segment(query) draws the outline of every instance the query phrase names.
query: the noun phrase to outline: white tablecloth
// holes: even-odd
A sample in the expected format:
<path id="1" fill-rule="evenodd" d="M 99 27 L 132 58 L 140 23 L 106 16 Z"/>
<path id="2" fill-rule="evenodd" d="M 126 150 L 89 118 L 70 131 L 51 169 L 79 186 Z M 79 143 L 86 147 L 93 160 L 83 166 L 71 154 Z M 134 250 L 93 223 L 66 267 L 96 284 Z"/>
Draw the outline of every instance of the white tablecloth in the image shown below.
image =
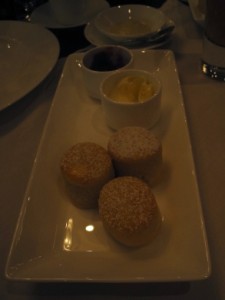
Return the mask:
<path id="1" fill-rule="evenodd" d="M 34 91 L 26 97 L 12 110 L 0 113 L 0 239 L 0 269 L 1 273 L 0 284 L 0 299 L 36 300 L 41 299 L 130 299 L 134 300 L 141 299 L 186 299 L 190 300 L 197 299 L 211 299 L 216 300 L 225 299 L 225 240 L 224 236 L 225 222 L 225 91 L 225 83 L 214 81 L 206 77 L 201 73 L 200 66 L 202 43 L 202 28 L 196 24 L 193 20 L 189 7 L 176 0 L 168 0 L 161 9 L 175 21 L 176 28 L 170 43 L 165 46 L 174 51 L 178 68 L 186 110 L 198 180 L 210 251 L 212 267 L 212 273 L 209 279 L 190 283 L 177 290 L 175 283 L 171 287 L 167 285 L 158 287 L 154 285 L 145 284 L 134 289 L 126 285 L 122 286 L 100 285 L 94 286 L 62 285 L 60 289 L 53 285 L 40 285 L 33 283 L 12 283 L 7 281 L 4 276 L 5 265 L 10 245 L 26 187 L 42 132 L 50 107 L 61 71 L 64 60 L 60 60 L 51 75 Z"/>

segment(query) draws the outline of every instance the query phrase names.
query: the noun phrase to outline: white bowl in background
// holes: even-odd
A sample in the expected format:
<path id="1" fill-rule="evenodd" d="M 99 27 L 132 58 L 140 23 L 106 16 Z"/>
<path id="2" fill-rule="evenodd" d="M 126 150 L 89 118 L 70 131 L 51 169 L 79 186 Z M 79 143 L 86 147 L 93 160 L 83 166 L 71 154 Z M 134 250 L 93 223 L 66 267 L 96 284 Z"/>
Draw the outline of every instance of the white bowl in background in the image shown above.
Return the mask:
<path id="1" fill-rule="evenodd" d="M 123 5 L 109 8 L 101 12 L 95 17 L 94 22 L 97 29 L 104 35 L 112 40 L 117 42 L 134 41 L 139 39 L 150 38 L 154 34 L 160 30 L 166 23 L 167 19 L 163 12 L 155 8 L 148 6 L 135 4 L 133 5 Z"/>
<path id="2" fill-rule="evenodd" d="M 70 25 L 74 24 L 74 23 L 77 18 L 80 19 L 80 16 L 82 16 L 86 14 L 86 8 L 90 0 L 74 1 L 76 0 L 49 0 L 49 3 L 52 14 L 54 15 L 58 22 L 64 25 Z"/>
<path id="3" fill-rule="evenodd" d="M 127 126 L 139 126 L 147 128 L 153 127 L 159 119 L 161 111 L 161 92 L 162 88 L 160 80 L 153 74 L 147 71 L 136 69 L 128 69 L 126 70 L 122 70 L 108 76 L 102 83 L 100 87 L 102 104 L 107 124 L 113 129 L 119 130 L 117 129 Z"/>

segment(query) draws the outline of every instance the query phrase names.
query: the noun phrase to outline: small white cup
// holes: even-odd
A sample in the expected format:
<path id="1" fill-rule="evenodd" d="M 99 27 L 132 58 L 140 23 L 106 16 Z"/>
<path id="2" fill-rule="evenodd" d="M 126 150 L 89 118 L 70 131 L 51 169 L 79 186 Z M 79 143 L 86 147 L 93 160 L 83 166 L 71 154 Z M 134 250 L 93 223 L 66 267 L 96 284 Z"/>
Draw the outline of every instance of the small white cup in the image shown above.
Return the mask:
<path id="1" fill-rule="evenodd" d="M 88 0 L 49 0 L 50 6 L 51 9 L 58 22 L 64 25 L 73 25 L 76 20 L 81 18 L 81 16 L 85 15 L 86 11 L 85 11 Z"/>
<path id="2" fill-rule="evenodd" d="M 137 126 L 144 127 L 148 129 L 154 126 L 159 119 L 161 112 L 161 83 L 157 77 L 149 72 L 143 70 L 135 69 L 131 69 L 129 70 L 123 70 L 113 74 L 107 77 L 102 83 L 100 88 L 101 92 L 102 106 L 105 114 L 106 122 L 110 128 L 117 130 L 123 127 L 130 126 Z M 119 82 L 124 78 L 128 77 L 130 76 L 143 78 L 149 82 L 153 88 L 154 93 L 141 102 L 129 102 L 129 94 L 128 97 L 127 102 L 120 102 L 116 101 L 111 98 L 111 93 L 116 87 Z"/>
<path id="3" fill-rule="evenodd" d="M 81 62 L 84 84 L 90 97 L 98 99 L 101 99 L 100 89 L 100 85 L 105 78 L 111 74 L 119 70 L 128 68 L 132 66 L 133 62 L 133 56 L 132 52 L 128 49 L 122 46 L 112 45 L 105 45 L 103 46 L 99 46 L 91 49 L 85 53 L 83 57 Z"/>

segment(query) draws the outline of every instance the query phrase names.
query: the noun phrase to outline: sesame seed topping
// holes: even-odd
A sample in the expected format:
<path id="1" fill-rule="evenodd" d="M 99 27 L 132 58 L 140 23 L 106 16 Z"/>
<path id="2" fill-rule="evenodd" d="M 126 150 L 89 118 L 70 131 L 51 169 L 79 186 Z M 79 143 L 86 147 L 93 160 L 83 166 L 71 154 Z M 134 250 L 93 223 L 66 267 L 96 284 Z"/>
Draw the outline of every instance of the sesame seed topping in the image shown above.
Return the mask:
<path id="1" fill-rule="evenodd" d="M 148 227 L 152 220 L 156 210 L 157 210 L 157 206 L 155 198 L 148 185 L 143 181 L 135 177 L 129 176 L 125 176 L 116 178 L 107 183 L 103 188 L 100 193 L 99 202 L 99 212 L 102 219 L 106 221 L 109 225 L 111 227 L 122 232 L 132 233 L 140 230 L 140 229 Z"/>
<path id="2" fill-rule="evenodd" d="M 108 146 L 108 150 L 111 156 L 117 160 L 123 160 L 127 161 L 132 160 L 138 160 L 145 159 L 153 155 L 161 150 L 161 144 L 157 137 L 152 134 L 149 130 L 141 127 L 125 127 L 116 131 L 118 132 L 113 133 L 109 140 Z"/>
<path id="3" fill-rule="evenodd" d="M 106 150 L 101 146 L 94 143 L 88 142 L 79 143 L 71 147 L 64 155 L 61 161 L 61 165 L 60 166 L 63 174 L 69 182 L 73 183 L 73 182 L 77 183 L 82 184 L 93 182 L 98 179 L 104 177 L 112 169 L 112 165 L 111 158 Z"/>

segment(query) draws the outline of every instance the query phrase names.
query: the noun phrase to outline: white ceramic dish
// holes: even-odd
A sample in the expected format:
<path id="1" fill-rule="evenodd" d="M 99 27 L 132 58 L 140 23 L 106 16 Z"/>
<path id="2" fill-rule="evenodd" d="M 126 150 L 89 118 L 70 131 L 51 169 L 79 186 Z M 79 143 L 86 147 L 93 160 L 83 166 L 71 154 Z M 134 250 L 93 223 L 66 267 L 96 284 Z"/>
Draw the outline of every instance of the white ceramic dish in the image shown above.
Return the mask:
<path id="1" fill-rule="evenodd" d="M 32 90 L 48 75 L 55 65 L 57 61 L 59 53 L 59 45 L 57 40 L 51 32 L 38 25 L 17 21 L 0 21 L 0 53 L 1 61 L 0 84 L 0 110 L 2 110 L 14 103 L 20 99 Z"/>
<path id="2" fill-rule="evenodd" d="M 124 69 L 132 67 L 133 61 L 133 56 L 132 51 L 124 47 L 117 45 L 111 45 L 107 46 L 94 47 L 88 50 L 84 55 L 81 63 L 82 67 L 82 72 L 83 76 L 84 84 L 90 96 L 97 99 L 101 99 L 100 87 L 101 83 L 106 77 L 114 72 L 116 72 L 121 69 Z"/>
<path id="3" fill-rule="evenodd" d="M 106 77 L 100 86 L 101 100 L 106 121 L 109 127 L 116 130 L 127 126 L 138 126 L 148 128 L 152 128 L 159 119 L 161 110 L 161 84 L 157 77 L 150 72 L 132 68 L 133 69 L 120 70 Z"/>
<path id="4" fill-rule="evenodd" d="M 43 25 L 48 28 L 57 29 L 66 28 L 77 27 L 85 24 L 91 20 L 93 18 L 100 12 L 105 9 L 109 8 L 109 4 L 104 0 L 90 0 L 86 8 L 86 14 L 84 15 L 79 15 L 74 19 L 74 23 L 72 24 L 67 25 L 59 23 L 59 22 L 54 15 L 51 9 L 49 2 L 47 2 L 41 5 L 34 10 L 31 16 L 31 22 L 33 23 L 37 23 Z"/>
<path id="5" fill-rule="evenodd" d="M 86 14 L 86 7 L 90 6 L 89 4 L 91 0 L 73 1 L 75 0 L 48 0 L 49 4 L 50 4 L 50 8 L 59 23 L 68 26 L 73 26 L 75 19 L 75 21 L 80 20 L 80 16 L 85 16 Z"/>
<path id="6" fill-rule="evenodd" d="M 204 3 L 207 0 L 188 0 L 189 5 L 192 15 L 192 16 L 196 23 L 197 23 L 201 26 L 204 27 L 205 18 Z"/>
<path id="7" fill-rule="evenodd" d="M 118 45 L 118 44 L 122 45 L 124 44 L 122 43 L 118 43 L 108 38 L 98 31 L 92 19 L 85 27 L 84 32 L 86 38 L 92 45 L 97 46 L 105 45 L 107 44 Z M 153 41 L 149 41 L 147 40 L 144 42 L 139 43 L 135 44 L 131 44 L 127 43 L 123 45 L 125 46 L 131 49 L 144 49 L 142 48 L 148 49 L 152 49 L 157 48 L 164 45 L 169 42 L 171 36 L 171 32 Z M 168 20 L 168 22 L 173 22 L 169 20 Z"/>
<path id="8" fill-rule="evenodd" d="M 39 148 L 20 213 L 6 267 L 6 278 L 14 280 L 43 281 L 130 282 L 189 281 L 208 278 L 210 271 L 210 263 L 201 205 L 184 108 L 183 100 L 173 54 L 171 51 L 154 50 L 150 51 L 134 51 L 134 64 L 136 68 L 140 68 L 157 73 L 162 83 L 162 116 L 158 126 L 154 127 L 154 132 L 161 139 L 163 147 L 164 175 L 160 185 L 153 190 L 164 219 L 161 232 L 155 240 L 148 246 L 137 249 L 128 249 L 121 246 L 111 239 L 104 230 L 96 210 L 86 211 L 76 209 L 67 198 L 62 182 L 59 166 L 59 162 L 63 154 L 73 143 L 85 141 L 95 142 L 105 147 L 112 132 L 105 124 L 101 104 L 89 98 L 83 84 L 80 67 L 81 58 L 83 54 L 74 54 L 68 57 L 52 106 Z"/>
<path id="9" fill-rule="evenodd" d="M 138 41 L 139 39 L 148 38 L 152 35 L 158 32 L 165 24 L 167 19 L 163 12 L 157 9 L 144 5 L 139 5 L 135 4 L 133 5 L 127 4 L 129 5 L 121 5 L 107 9 L 99 13 L 94 20 L 95 25 L 98 30 L 104 35 L 109 38 L 117 42 L 130 41 Z"/>

